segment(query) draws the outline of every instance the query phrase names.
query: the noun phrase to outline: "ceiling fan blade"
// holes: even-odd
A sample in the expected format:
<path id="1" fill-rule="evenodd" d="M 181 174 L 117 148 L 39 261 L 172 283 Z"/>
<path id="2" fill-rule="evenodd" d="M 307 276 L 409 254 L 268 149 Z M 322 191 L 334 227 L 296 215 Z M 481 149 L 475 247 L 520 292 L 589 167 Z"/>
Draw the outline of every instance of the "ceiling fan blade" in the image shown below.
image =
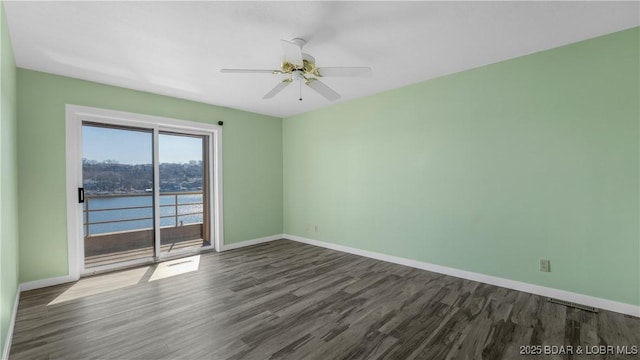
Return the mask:
<path id="1" fill-rule="evenodd" d="M 323 67 L 317 69 L 318 74 L 323 77 L 370 77 L 372 73 L 372 69 L 369 67 Z"/>
<path id="2" fill-rule="evenodd" d="M 306 81 L 306 85 L 311 88 L 319 94 L 327 99 L 327 100 L 334 101 L 342 97 L 336 92 L 320 81 L 314 78 L 310 78 Z"/>
<path id="3" fill-rule="evenodd" d="M 264 73 L 275 74 L 282 73 L 282 71 L 278 70 L 257 69 L 221 69 L 220 71 L 223 73 Z"/>
<path id="4" fill-rule="evenodd" d="M 292 64 L 301 66 L 303 64 L 302 51 L 301 47 L 297 44 L 293 42 L 285 40 L 280 40 L 283 48 L 284 54 L 283 60 Z"/>
<path id="5" fill-rule="evenodd" d="M 278 84 L 270 91 L 262 98 L 264 99 L 270 99 L 272 98 L 280 92 L 292 82 L 292 80 L 290 79 L 286 79 L 284 80 Z"/>

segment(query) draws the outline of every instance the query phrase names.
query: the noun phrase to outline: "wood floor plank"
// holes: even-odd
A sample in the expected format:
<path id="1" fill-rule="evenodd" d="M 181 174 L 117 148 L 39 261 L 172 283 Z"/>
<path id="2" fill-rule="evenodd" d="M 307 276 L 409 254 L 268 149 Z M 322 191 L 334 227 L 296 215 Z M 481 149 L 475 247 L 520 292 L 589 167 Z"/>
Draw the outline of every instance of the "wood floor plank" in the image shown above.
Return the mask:
<path id="1" fill-rule="evenodd" d="M 21 293 L 10 356 L 10 360 L 35 359 L 208 359 L 231 360 L 266 359 L 367 359 L 505 359 L 532 358 L 521 355 L 521 347 L 529 345 L 640 346 L 640 319 L 606 311 L 593 313 L 548 302 L 545 298 L 525 293 L 285 240 L 280 240 L 228 252 L 200 254 L 199 269 L 155 280 L 153 275 L 161 265 L 155 264 L 129 273 L 105 274 L 67 284 Z M 631 357 L 612 355 L 573 356 L 557 354 L 534 358 L 555 359 L 626 359 Z"/>

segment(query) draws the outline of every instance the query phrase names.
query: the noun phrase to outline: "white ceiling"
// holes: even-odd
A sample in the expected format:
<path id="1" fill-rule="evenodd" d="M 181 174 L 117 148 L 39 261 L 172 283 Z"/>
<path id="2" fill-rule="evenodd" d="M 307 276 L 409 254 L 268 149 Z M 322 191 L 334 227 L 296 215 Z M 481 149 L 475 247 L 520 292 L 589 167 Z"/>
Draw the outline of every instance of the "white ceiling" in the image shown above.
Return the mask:
<path id="1" fill-rule="evenodd" d="M 17 66 L 30 69 L 281 117 L 305 112 L 333 104 L 309 89 L 303 89 L 304 102 L 298 101 L 299 86 L 290 86 L 270 101 L 261 97 L 277 84 L 282 75 L 262 74 L 222 74 L 220 68 L 244 68 L 277 69 L 282 56 L 280 39 L 305 38 L 308 42 L 303 51 L 315 56 L 318 66 L 369 66 L 374 69 L 372 78 L 324 78 L 324 82 L 342 95 L 340 102 L 380 92 L 405 85 L 567 44 L 640 25 L 639 2 L 284 2 L 175 2 L 157 1 L 135 2 L 40 2 L 4 1 Z"/>

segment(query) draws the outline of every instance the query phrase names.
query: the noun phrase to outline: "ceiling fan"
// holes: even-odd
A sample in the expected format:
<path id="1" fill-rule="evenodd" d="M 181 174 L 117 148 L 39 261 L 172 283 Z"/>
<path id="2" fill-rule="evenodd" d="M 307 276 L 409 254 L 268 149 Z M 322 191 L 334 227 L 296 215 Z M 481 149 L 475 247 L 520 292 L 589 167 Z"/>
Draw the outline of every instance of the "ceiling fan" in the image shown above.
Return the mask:
<path id="1" fill-rule="evenodd" d="M 334 101 L 340 98 L 340 95 L 322 82 L 317 78 L 324 77 L 365 77 L 371 75 L 371 67 L 316 67 L 315 62 L 315 58 L 308 54 L 302 52 L 302 48 L 306 43 L 305 39 L 295 38 L 290 41 L 285 40 L 281 40 L 284 54 L 280 69 L 274 70 L 250 69 L 220 69 L 224 73 L 258 73 L 285 74 L 289 76 L 283 80 L 264 96 L 263 99 L 271 99 L 289 85 L 295 81 L 299 81 L 301 89 L 303 83 L 328 100 Z M 299 99 L 302 101 L 302 95 Z"/>

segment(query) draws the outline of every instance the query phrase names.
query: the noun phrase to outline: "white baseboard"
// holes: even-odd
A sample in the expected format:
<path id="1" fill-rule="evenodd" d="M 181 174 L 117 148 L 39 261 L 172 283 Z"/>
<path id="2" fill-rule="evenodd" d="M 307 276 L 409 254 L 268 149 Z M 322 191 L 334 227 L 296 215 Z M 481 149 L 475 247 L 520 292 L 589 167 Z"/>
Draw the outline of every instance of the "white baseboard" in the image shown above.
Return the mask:
<path id="1" fill-rule="evenodd" d="M 19 287 L 16 291 L 16 295 L 14 300 L 12 313 L 6 335 L 4 344 L 4 348 L 2 350 L 2 355 L 1 360 L 8 360 L 11 346 L 14 329 L 17 313 L 20 294 L 20 290 Z"/>
<path id="2" fill-rule="evenodd" d="M 76 277 L 69 275 L 62 276 L 51 278 L 33 281 L 20 284 L 20 291 L 25 291 L 47 287 L 80 280 Z M 277 234 L 275 235 L 253 239 L 230 244 L 223 244 L 221 251 L 225 251 L 272 241 L 285 238 L 283 234 Z"/>
<path id="3" fill-rule="evenodd" d="M 325 242 L 288 234 L 284 234 L 282 238 L 303 243 L 371 258 L 407 266 L 443 274 L 484 283 L 538 295 L 586 305 L 602 309 L 625 314 L 637 317 L 640 317 L 640 306 L 633 305 L 577 293 L 527 283 L 468 271 L 390 255 L 354 248 L 342 245 Z"/>
<path id="4" fill-rule="evenodd" d="M 20 291 L 25 291 L 47 287 L 61 284 L 76 281 L 80 279 L 69 275 L 62 276 L 33 281 L 20 284 Z"/>
<path id="5" fill-rule="evenodd" d="M 254 239 L 228 244 L 223 244 L 221 251 L 226 251 L 235 249 L 248 246 L 259 244 L 276 240 L 284 239 L 286 235 L 282 234 L 275 235 Z"/>
<path id="6" fill-rule="evenodd" d="M 277 234 L 275 235 L 223 245 L 221 251 L 226 251 L 282 239 L 286 239 L 339 251 L 398 264 L 443 274 L 493 285 L 538 295 L 591 306 L 602 309 L 638 317 L 640 317 L 640 306 L 633 305 L 577 293 L 498 277 L 424 262 L 396 256 L 364 250 L 342 245 L 315 240 L 288 234 Z M 19 291 L 24 291 L 76 281 L 79 279 L 69 275 L 34 281 L 20 284 Z M 17 301 L 14 309 L 17 310 Z M 14 326 L 12 321 L 10 327 Z"/>

